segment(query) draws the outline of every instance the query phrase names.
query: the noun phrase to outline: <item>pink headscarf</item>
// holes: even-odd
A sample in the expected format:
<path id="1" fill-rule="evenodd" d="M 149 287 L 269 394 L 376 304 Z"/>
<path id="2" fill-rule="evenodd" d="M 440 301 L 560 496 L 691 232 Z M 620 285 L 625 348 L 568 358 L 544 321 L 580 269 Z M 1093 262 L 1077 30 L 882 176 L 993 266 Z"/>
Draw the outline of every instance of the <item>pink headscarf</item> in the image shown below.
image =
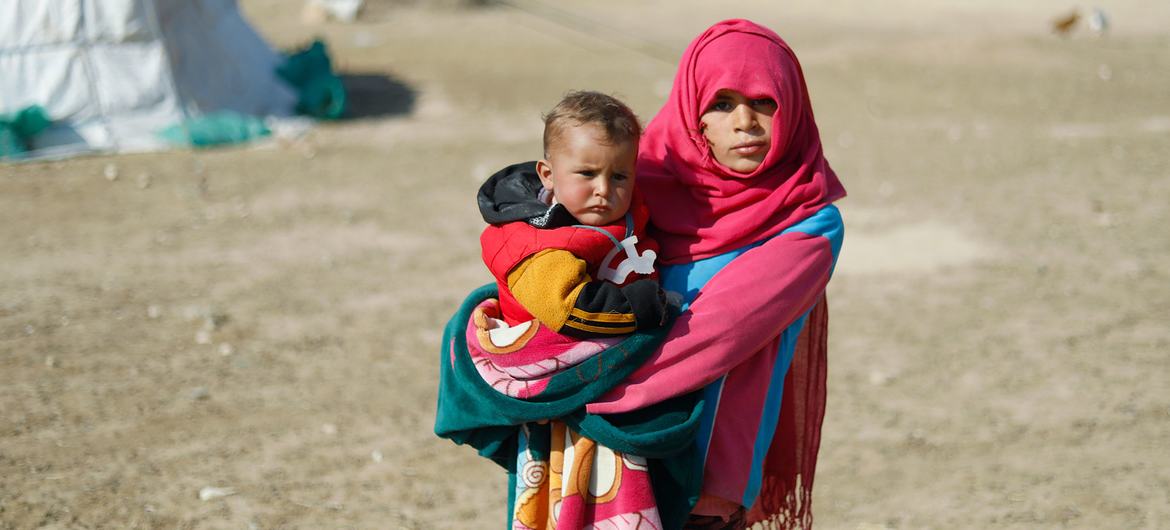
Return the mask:
<path id="1" fill-rule="evenodd" d="M 774 32 L 750 21 L 739 19 L 719 22 L 694 39 L 683 55 L 668 101 L 647 127 L 639 148 L 638 184 L 651 211 L 653 235 L 661 245 L 660 261 L 667 264 L 685 263 L 724 253 L 776 234 L 845 195 L 845 190 L 825 159 L 800 65 L 790 47 Z M 778 105 L 771 133 L 771 146 L 762 164 L 750 174 L 736 173 L 715 160 L 700 130 L 700 117 L 720 89 L 733 89 L 750 98 L 772 98 Z"/>

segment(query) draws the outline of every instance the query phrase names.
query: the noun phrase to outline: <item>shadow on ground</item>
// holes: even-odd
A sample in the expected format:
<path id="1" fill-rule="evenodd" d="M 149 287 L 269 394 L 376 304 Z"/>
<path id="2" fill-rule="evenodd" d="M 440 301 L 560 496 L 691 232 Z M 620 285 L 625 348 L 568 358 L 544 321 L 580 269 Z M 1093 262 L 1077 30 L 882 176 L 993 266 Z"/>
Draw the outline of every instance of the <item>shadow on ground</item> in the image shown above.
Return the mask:
<path id="1" fill-rule="evenodd" d="M 354 73 L 352 74 L 342 74 L 341 78 L 346 90 L 348 106 L 344 118 L 349 119 L 361 119 L 398 116 L 408 114 L 413 110 L 417 97 L 416 91 L 409 86 L 391 77 L 381 74 L 372 74 Z"/>

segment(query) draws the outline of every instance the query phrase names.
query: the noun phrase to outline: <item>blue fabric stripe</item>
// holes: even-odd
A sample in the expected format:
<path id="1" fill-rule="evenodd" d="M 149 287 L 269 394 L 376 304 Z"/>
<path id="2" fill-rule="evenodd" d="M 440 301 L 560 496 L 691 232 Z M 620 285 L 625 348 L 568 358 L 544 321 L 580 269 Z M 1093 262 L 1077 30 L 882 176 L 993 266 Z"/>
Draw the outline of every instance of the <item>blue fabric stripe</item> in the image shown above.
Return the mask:
<path id="1" fill-rule="evenodd" d="M 843 242 L 844 232 L 843 221 L 839 209 L 834 205 L 828 205 L 812 215 L 798 223 L 782 231 L 781 235 L 792 232 L 799 232 L 811 235 L 819 235 L 829 240 L 833 259 L 833 267 L 834 269 Z"/>
<path id="2" fill-rule="evenodd" d="M 760 425 L 753 448 L 752 465 L 742 501 L 743 506 L 753 506 L 762 484 L 763 465 L 777 427 L 779 419 L 785 378 L 792 361 L 797 340 L 807 319 L 808 311 L 782 332 L 773 371 L 768 387 L 760 420 Z"/>
<path id="3" fill-rule="evenodd" d="M 684 303 L 682 309 L 685 310 L 698 294 L 701 288 L 717 273 L 735 258 L 747 251 L 763 244 L 765 240 L 719 255 L 686 264 L 668 265 L 660 268 L 660 284 L 664 290 L 672 291 L 682 294 Z"/>
<path id="4" fill-rule="evenodd" d="M 760 490 L 764 460 L 778 424 L 783 391 L 783 384 L 793 356 L 796 341 L 808 316 L 807 312 L 791 324 L 782 334 L 761 420 L 761 425 L 753 449 L 752 467 L 743 500 L 744 506 L 752 506 Z M 663 266 L 660 270 L 660 282 L 663 289 L 680 293 L 683 297 L 683 311 L 695 299 L 704 285 L 718 272 L 735 258 L 751 249 L 763 244 L 766 239 L 729 252 L 687 264 Z M 843 242 L 844 230 L 841 215 L 836 206 L 828 205 L 804 220 L 784 230 L 780 234 L 796 232 L 825 237 L 830 243 L 834 269 Z M 699 434 L 699 441 L 705 465 L 719 399 L 722 393 L 725 376 L 705 387 L 704 393 L 709 405 L 704 407 Z"/>
<path id="5" fill-rule="evenodd" d="M 696 297 L 700 289 L 720 270 L 735 258 L 747 251 L 765 243 L 765 239 L 725 253 L 687 264 L 669 265 L 661 267 L 660 278 L 662 287 L 666 290 L 674 291 L 682 294 L 687 305 Z M 834 269 L 843 242 L 844 228 L 840 213 L 835 205 L 828 205 L 802 221 L 784 230 L 780 234 L 799 232 L 811 235 L 825 237 L 830 243 Z"/>
<path id="6" fill-rule="evenodd" d="M 699 292 L 700 288 L 724 266 L 748 248 L 744 248 L 697 262 L 670 266 L 665 266 L 660 269 L 660 284 L 664 290 L 677 292 L 683 295 L 682 310 L 686 310 Z M 703 408 L 697 439 L 702 461 L 705 468 L 716 413 L 726 377 L 724 376 L 710 384 L 704 390 L 705 404 Z"/>
<path id="7" fill-rule="evenodd" d="M 725 375 L 707 386 L 704 390 L 704 407 L 700 421 L 697 443 L 701 458 L 702 465 L 705 468 L 712 435 L 715 416 L 714 412 L 718 407 L 726 377 Z"/>

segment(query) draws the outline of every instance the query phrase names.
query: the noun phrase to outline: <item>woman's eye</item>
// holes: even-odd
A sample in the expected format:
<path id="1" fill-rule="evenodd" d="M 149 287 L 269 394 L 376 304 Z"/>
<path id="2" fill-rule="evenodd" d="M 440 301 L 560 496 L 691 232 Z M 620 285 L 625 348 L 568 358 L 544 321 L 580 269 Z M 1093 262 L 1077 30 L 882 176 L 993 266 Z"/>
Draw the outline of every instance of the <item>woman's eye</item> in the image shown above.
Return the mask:
<path id="1" fill-rule="evenodd" d="M 731 103 L 727 101 L 717 101 L 711 105 L 710 110 L 714 111 L 727 112 L 731 111 L 733 107 Z"/>
<path id="2" fill-rule="evenodd" d="M 760 108 L 767 108 L 774 109 L 776 105 L 775 101 L 769 98 L 762 98 L 758 99 L 752 99 L 750 103 L 753 107 Z"/>

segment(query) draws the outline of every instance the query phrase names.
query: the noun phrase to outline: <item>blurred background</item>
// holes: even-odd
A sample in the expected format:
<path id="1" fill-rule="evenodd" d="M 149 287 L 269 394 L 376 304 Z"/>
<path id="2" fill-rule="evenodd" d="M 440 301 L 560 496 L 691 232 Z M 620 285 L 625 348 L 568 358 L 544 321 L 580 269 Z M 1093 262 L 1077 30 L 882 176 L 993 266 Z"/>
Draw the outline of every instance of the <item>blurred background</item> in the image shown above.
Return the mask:
<path id="1" fill-rule="evenodd" d="M 1170 200 L 1170 3 L 1149 1 L 939 1 L 709 2 L 691 1 L 369 0 L 354 2 L 262 0 L 95 2 L 17 2 L 0 5 L 0 124 L 11 147 L 0 173 L 0 528 L 499 528 L 504 524 L 505 474 L 489 462 L 432 434 L 440 330 L 465 293 L 491 279 L 479 258 L 475 190 L 499 166 L 540 157 L 541 114 L 572 88 L 617 94 L 648 122 L 668 95 L 679 55 L 691 39 L 718 19 L 744 17 L 771 26 L 792 45 L 802 62 L 827 155 L 850 193 L 840 204 L 848 234 L 829 294 L 831 313 L 829 395 L 813 508 L 820 528 L 1164 528 L 1170 518 L 1170 370 L 1170 237 L 1165 236 Z M 113 11 L 110 35 L 97 36 L 80 22 Z"/>

